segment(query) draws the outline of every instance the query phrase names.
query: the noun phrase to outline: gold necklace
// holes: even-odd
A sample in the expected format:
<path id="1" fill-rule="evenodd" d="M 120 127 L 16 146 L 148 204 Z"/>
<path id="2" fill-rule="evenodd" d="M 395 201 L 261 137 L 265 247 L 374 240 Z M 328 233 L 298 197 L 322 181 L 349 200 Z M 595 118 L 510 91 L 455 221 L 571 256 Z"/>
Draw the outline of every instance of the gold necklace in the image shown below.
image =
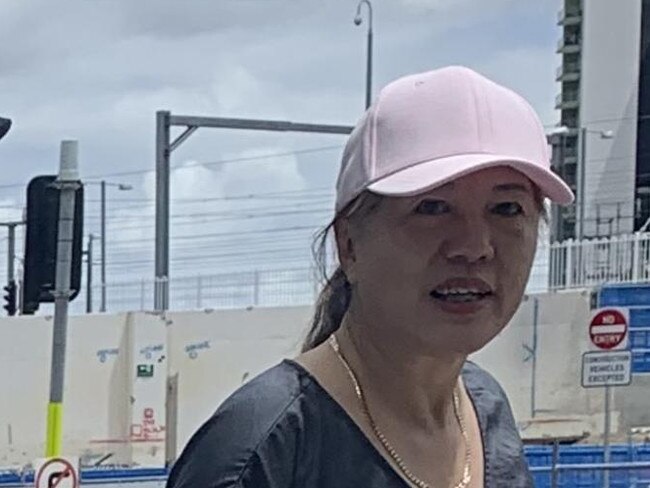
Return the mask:
<path id="1" fill-rule="evenodd" d="M 371 426 L 376 437 L 381 443 L 387 453 L 394 461 L 406 478 L 419 488 L 431 488 L 431 485 L 421 480 L 413 474 L 405 464 L 399 455 L 378 427 L 370 413 L 363 391 L 357 378 L 349 364 L 340 351 L 339 343 L 334 334 L 329 337 L 329 344 L 344 366 L 353 384 L 357 396 L 361 406 Z M 460 411 L 460 403 L 456 388 L 453 393 L 453 403 L 454 413 L 459 425 L 464 442 L 466 447 L 465 452 L 465 461 L 462 478 L 453 488 L 466 488 L 471 480 L 471 450 L 467 434 L 463 417 Z"/>

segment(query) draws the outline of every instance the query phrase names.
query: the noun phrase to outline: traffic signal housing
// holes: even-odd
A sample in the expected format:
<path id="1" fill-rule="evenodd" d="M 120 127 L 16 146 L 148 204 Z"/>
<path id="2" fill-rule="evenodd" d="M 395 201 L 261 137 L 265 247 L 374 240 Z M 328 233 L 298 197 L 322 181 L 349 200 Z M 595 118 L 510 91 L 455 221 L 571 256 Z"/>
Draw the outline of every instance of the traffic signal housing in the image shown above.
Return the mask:
<path id="1" fill-rule="evenodd" d="M 16 298 L 17 288 L 15 280 L 11 280 L 4 288 L 4 299 L 5 303 L 4 308 L 7 312 L 7 316 L 12 316 L 16 314 Z"/>
<path id="2" fill-rule="evenodd" d="M 55 185 L 57 177 L 52 175 L 42 175 L 32 179 L 27 188 L 26 233 L 24 267 L 21 308 L 22 314 L 33 314 L 39 307 L 39 303 L 54 302 L 54 298 L 58 236 L 60 191 Z M 72 301 L 79 293 L 81 286 L 83 219 L 83 185 L 75 193 L 75 202 L 70 289 L 71 293 L 68 300 Z"/>

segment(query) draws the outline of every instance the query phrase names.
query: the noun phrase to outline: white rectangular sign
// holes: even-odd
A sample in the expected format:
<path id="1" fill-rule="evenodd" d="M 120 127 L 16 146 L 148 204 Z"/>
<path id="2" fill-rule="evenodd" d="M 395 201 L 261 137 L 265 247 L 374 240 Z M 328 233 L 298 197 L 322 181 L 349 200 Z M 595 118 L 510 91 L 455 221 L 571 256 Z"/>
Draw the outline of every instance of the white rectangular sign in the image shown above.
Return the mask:
<path id="1" fill-rule="evenodd" d="M 589 352 L 583 354 L 582 369 L 582 386 L 586 388 L 592 387 L 613 386 L 620 386 L 629 385 L 631 381 L 631 369 L 632 355 L 630 351 L 613 351 L 609 352 Z"/>

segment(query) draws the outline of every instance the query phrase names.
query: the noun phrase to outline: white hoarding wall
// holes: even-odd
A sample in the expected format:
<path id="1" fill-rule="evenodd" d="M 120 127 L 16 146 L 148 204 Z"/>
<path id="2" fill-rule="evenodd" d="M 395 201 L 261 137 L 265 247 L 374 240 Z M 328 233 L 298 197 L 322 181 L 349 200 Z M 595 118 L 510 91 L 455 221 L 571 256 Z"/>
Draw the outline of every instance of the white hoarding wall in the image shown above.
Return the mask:
<path id="1" fill-rule="evenodd" d="M 213 413 L 220 403 L 240 385 L 284 358 L 296 356 L 312 315 L 311 307 L 216 311 L 171 312 L 164 315 L 141 313 L 114 315 L 92 315 L 71 317 L 69 329 L 64 415 L 64 454 L 80 456 L 86 465 L 108 455 L 107 463 L 158 467 L 178 455 L 194 431 Z M 581 355 L 589 349 L 590 294 L 581 291 L 528 297 L 503 333 L 472 358 L 494 374 L 508 393 L 516 417 L 526 435 L 527 427 L 540 420 L 574 422 L 597 439 L 602 428 L 603 391 L 598 388 L 581 388 Z M 48 398 L 52 319 L 44 317 L 0 319 L 0 383 L 0 414 L 0 465 L 22 465 L 44 455 L 46 409 Z M 612 407 L 613 430 L 624 437 L 629 427 L 650 425 L 647 391 L 650 386 L 649 376 L 634 376 L 631 385 L 614 388 Z M 535 369 L 533 359 L 535 300 L 537 304 L 537 349 Z"/>
<path id="2" fill-rule="evenodd" d="M 170 375 L 176 387 L 170 398 L 171 417 L 175 417 L 176 431 L 171 433 L 170 448 L 179 453 L 193 432 L 215 411 L 217 407 L 228 395 L 245 382 L 284 358 L 295 356 L 299 350 L 301 339 L 310 318 L 311 309 L 307 307 L 294 307 L 224 311 L 170 313 L 168 333 L 171 360 Z M 174 458 L 172 450 L 169 457 Z"/>

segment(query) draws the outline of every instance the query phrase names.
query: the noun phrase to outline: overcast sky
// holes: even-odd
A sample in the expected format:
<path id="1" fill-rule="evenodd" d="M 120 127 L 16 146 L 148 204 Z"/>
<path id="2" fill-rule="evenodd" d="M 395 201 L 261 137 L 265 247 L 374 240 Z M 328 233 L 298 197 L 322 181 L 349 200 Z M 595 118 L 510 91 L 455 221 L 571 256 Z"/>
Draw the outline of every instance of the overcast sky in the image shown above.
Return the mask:
<path id="1" fill-rule="evenodd" d="M 0 216 L 5 220 L 21 217 L 26 183 L 35 175 L 56 173 L 60 140 L 78 139 L 83 180 L 133 184 L 133 191 L 109 190 L 108 249 L 110 282 L 153 277 L 154 153 L 155 111 L 168 110 L 175 114 L 269 119 L 319 123 L 354 124 L 364 110 L 366 21 L 358 28 L 353 23 L 357 0 L 89 0 L 81 1 L 1 0 L 0 5 L 0 115 L 13 118 L 13 128 L 0 144 Z M 232 271 L 308 265 L 310 235 L 331 217 L 332 193 L 343 137 L 201 129 L 173 154 L 172 198 L 172 275 L 176 277 Z M 374 89 L 400 76 L 452 64 L 467 65 L 523 94 L 532 104 L 549 127 L 558 120 L 553 106 L 558 87 L 553 79 L 560 60 L 554 51 L 560 31 L 555 22 L 560 0 L 374 0 Z M 99 231 L 98 186 L 86 187 L 86 233 Z"/>

